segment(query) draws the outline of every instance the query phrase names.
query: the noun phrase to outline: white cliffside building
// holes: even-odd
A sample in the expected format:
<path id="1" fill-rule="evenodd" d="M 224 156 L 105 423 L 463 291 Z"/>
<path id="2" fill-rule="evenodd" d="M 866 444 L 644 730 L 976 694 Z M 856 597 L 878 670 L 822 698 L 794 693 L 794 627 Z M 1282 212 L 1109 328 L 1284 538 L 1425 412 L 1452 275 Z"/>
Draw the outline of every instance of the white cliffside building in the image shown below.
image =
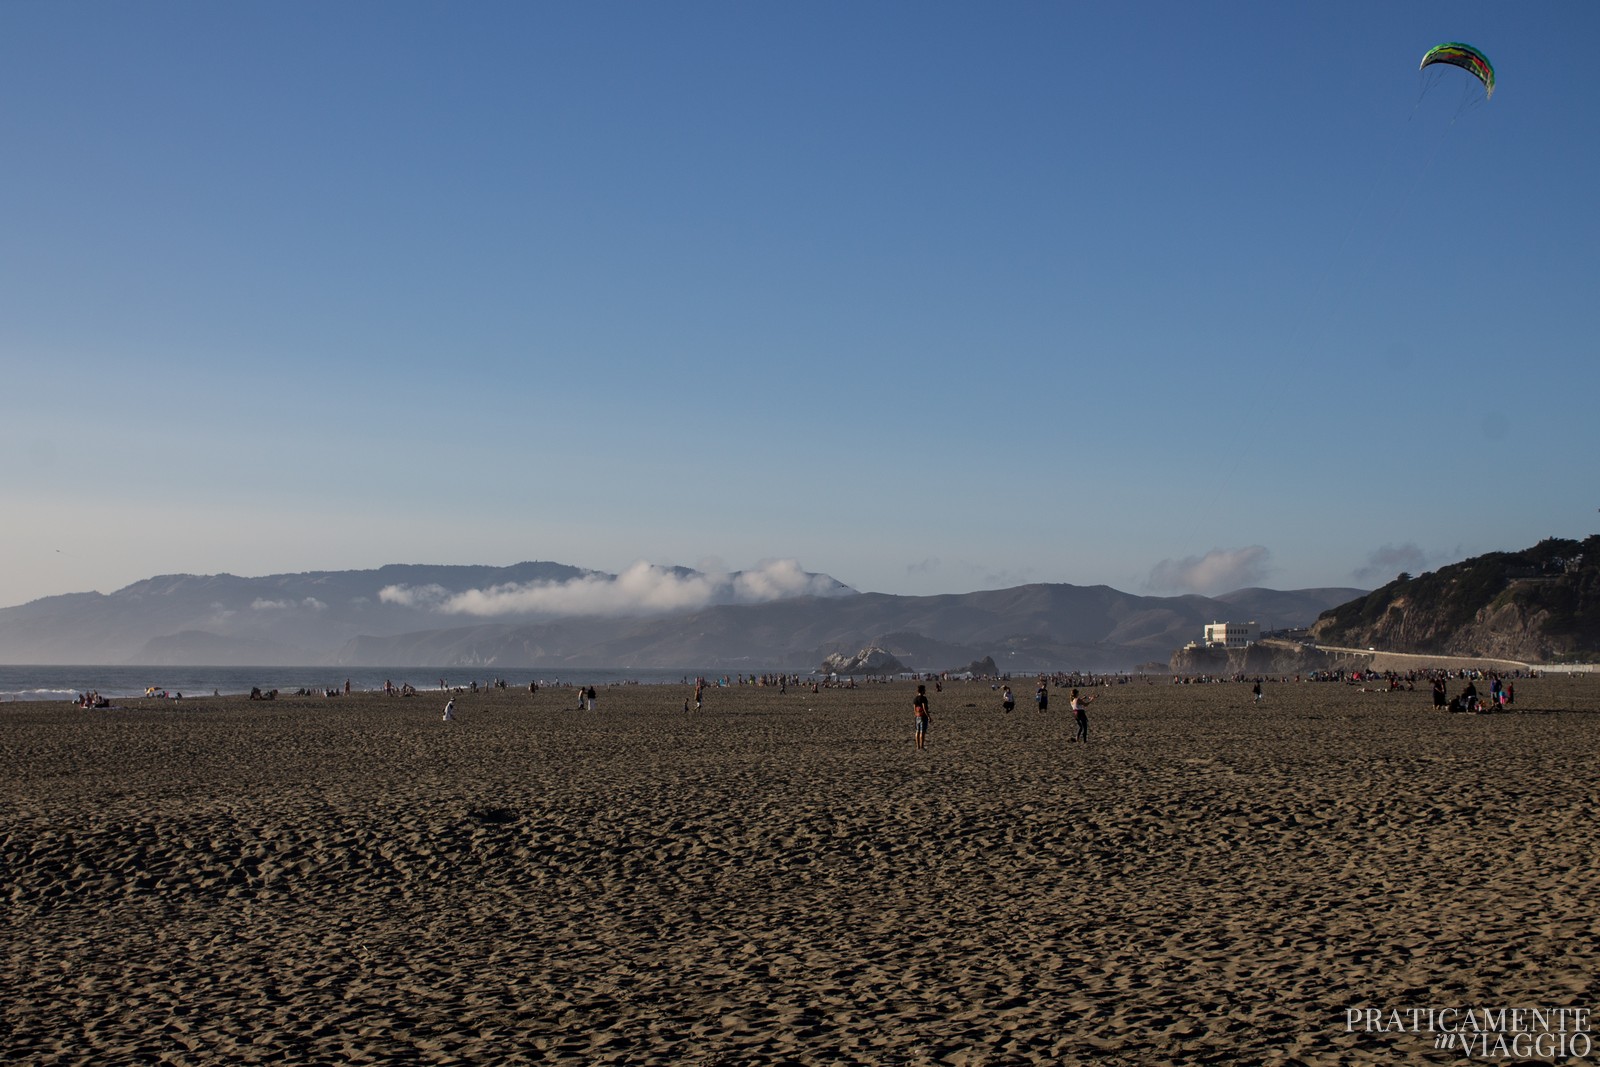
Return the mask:
<path id="1" fill-rule="evenodd" d="M 1204 646 L 1209 647 L 1240 648 L 1248 646 L 1260 640 L 1260 629 L 1258 624 L 1253 621 L 1245 623 L 1214 622 L 1205 626 L 1204 635 Z"/>

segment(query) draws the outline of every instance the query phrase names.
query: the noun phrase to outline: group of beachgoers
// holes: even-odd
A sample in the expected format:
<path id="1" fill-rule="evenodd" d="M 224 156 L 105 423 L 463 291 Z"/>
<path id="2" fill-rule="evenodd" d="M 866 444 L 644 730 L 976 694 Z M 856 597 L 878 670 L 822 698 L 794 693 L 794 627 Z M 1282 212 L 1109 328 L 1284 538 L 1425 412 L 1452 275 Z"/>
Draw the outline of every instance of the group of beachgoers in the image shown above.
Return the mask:
<path id="1" fill-rule="evenodd" d="M 488 683 L 481 683 L 474 679 L 464 686 L 459 684 L 452 686 L 442 678 L 438 681 L 438 688 L 442 691 L 449 691 L 457 694 L 466 693 L 476 693 L 493 689 L 510 689 L 509 685 L 505 679 L 497 678 Z M 397 687 L 389 679 L 384 682 L 384 693 L 393 696 L 412 696 L 418 691 L 407 682 Z M 536 693 L 538 689 L 538 682 L 529 682 L 529 693 Z M 350 692 L 347 684 L 346 692 Z"/>
<path id="2" fill-rule="evenodd" d="M 576 687 L 577 701 L 575 710 L 592 712 L 595 708 L 598 692 L 594 685 Z M 455 703 L 453 696 L 447 700 L 442 717 L 443 721 L 455 721 Z M 458 687 L 453 691 L 457 693 L 467 692 L 474 693 L 479 691 L 478 683 L 474 682 L 465 690 Z M 536 694 L 539 688 L 537 682 L 530 682 L 529 687 L 530 694 Z M 508 688 L 503 683 L 499 683 L 491 688 Z M 441 680 L 441 688 L 445 687 Z M 405 692 L 400 695 L 410 695 Z"/>
<path id="3" fill-rule="evenodd" d="M 1515 700 L 1514 684 L 1492 673 L 1489 677 L 1489 696 L 1486 703 L 1480 696 L 1473 680 L 1469 679 L 1460 694 L 1447 700 L 1447 684 L 1445 678 L 1435 678 L 1431 686 L 1433 707 L 1454 713 L 1459 712 L 1482 713 L 1497 711 L 1509 711 Z"/>
<path id="4" fill-rule="evenodd" d="M 913 700 L 914 747 L 919 750 L 925 749 L 928 731 L 931 724 L 931 712 L 926 684 L 918 684 Z M 1095 695 L 1081 696 L 1079 688 L 1071 688 L 1069 705 L 1076 723 L 1076 733 L 1072 742 L 1088 744 L 1089 739 L 1089 723 L 1086 706 L 1094 701 Z M 1042 675 L 1037 684 L 1034 697 L 1037 711 L 1041 713 L 1048 712 L 1050 681 Z M 1008 714 L 1015 710 L 1016 700 L 1009 684 L 999 685 L 1002 712 Z M 935 683 L 936 691 L 942 691 L 942 684 Z M 1260 689 L 1257 685 L 1256 694 L 1259 701 Z"/>
<path id="5" fill-rule="evenodd" d="M 781 674 L 737 675 L 733 684 L 741 687 L 745 686 L 787 689 L 790 686 L 800 686 L 803 682 L 802 677 L 797 674 L 779 673 Z"/>

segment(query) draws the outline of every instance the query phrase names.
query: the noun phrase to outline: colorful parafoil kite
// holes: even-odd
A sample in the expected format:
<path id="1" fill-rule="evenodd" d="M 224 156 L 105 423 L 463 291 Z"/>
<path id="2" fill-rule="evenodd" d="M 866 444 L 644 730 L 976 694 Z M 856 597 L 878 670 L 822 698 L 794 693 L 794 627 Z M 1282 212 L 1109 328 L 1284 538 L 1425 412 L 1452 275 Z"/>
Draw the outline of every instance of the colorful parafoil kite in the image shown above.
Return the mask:
<path id="1" fill-rule="evenodd" d="M 1492 65 L 1484 54 L 1472 46 L 1456 42 L 1450 42 L 1434 46 L 1424 55 L 1419 70 L 1438 63 L 1453 65 L 1466 70 L 1482 82 L 1486 91 L 1486 99 L 1492 97 L 1495 85 L 1495 77 Z"/>

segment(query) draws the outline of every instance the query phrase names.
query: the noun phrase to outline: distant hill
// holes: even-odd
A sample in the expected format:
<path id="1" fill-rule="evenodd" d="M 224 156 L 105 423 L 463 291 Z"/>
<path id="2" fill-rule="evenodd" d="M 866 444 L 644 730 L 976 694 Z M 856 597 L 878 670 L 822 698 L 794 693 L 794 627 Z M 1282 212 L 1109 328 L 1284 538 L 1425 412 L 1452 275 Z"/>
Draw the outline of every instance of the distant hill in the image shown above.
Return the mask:
<path id="1" fill-rule="evenodd" d="M 321 664 L 346 640 L 361 633 L 392 633 L 436 624 L 437 617 L 426 604 L 384 597 L 384 590 L 463 590 L 579 579 L 594 573 L 557 563 L 533 562 L 506 567 L 394 565 L 368 570 L 284 574 L 261 577 L 170 575 L 148 578 L 110 594 L 82 593 L 45 598 L 0 611 L 0 662 L 21 663 L 268 665 L 288 662 Z"/>
<path id="2" fill-rule="evenodd" d="M 1299 619 L 1315 619 L 1329 604 L 1338 604 L 1366 595 L 1366 591 L 1352 588 L 1323 588 L 1283 591 L 1252 587 L 1220 595 L 1215 599 L 1234 608 L 1232 621 L 1259 621 L 1263 630 L 1281 629 L 1286 627 L 1267 621 L 1286 618 Z M 1218 618 L 1210 621 L 1230 621 Z"/>
<path id="3" fill-rule="evenodd" d="M 1600 534 L 1581 541 L 1550 538 L 1525 551 L 1488 553 L 1414 577 L 1404 573 L 1380 589 L 1324 611 L 1311 630 L 1319 644 L 1452 656 L 1499 658 L 1542 663 L 1591 658 L 1600 653 Z"/>
<path id="4" fill-rule="evenodd" d="M 812 671 L 828 655 L 879 646 L 914 670 L 950 670 L 991 656 L 1002 671 L 1022 673 L 1048 669 L 1125 669 L 1167 656 L 1212 621 L 1255 620 L 1265 629 L 1308 625 L 1319 611 L 1359 594 L 1360 590 L 1241 590 L 1222 597 L 1140 597 L 1107 587 L 1042 584 L 962 594 L 915 597 L 856 592 L 830 578 L 794 570 L 710 576 L 685 568 L 656 568 L 620 577 L 546 561 L 503 567 L 391 566 L 362 571 L 318 572 L 260 577 L 169 575 L 142 581 L 111 594 L 69 594 L 0 610 L 0 662 L 27 664 L 501 666 Z M 639 594 L 636 610 L 623 596 Z"/>
<path id="5" fill-rule="evenodd" d="M 550 666 L 693 667 L 728 670 L 813 669 L 826 657 L 879 646 L 916 671 L 952 669 L 992 656 L 1001 671 L 1015 673 L 1074 668 L 1114 671 L 1168 656 L 1173 648 L 1200 635 L 1205 623 L 1237 615 L 1237 606 L 1206 597 L 1140 597 L 1105 587 L 1039 584 L 992 591 L 919 597 L 869 593 L 832 598 L 798 598 L 757 605 L 722 605 L 671 616 L 629 620 L 569 619 L 529 625 L 495 625 L 356 639 L 339 651 L 338 664 L 519 664 Z M 1262 616 L 1267 629 L 1308 625 L 1313 613 Z M 1334 598 L 1312 601 L 1317 609 L 1324 607 Z"/>

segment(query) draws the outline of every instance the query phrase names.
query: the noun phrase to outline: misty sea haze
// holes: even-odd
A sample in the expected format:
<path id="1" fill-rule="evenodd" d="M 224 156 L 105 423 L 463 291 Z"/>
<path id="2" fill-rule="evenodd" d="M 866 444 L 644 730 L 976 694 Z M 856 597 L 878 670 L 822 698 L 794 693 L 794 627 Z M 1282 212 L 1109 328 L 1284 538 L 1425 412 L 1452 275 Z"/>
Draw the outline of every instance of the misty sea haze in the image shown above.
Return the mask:
<path id="1" fill-rule="evenodd" d="M 534 680 L 542 687 L 559 685 L 674 684 L 700 676 L 710 679 L 729 673 L 703 670 L 635 670 L 612 668 L 386 667 L 276 666 L 272 667 L 0 665 L 0 701 L 70 701 L 90 690 L 110 699 L 142 697 L 150 687 L 187 696 L 248 694 L 252 688 L 293 692 L 302 688 L 317 691 L 342 688 L 348 678 L 352 691 L 382 690 L 386 680 L 397 686 L 408 683 L 423 691 L 438 690 L 441 678 L 450 688 L 478 683 L 481 687 L 501 678 L 511 687 L 524 689 Z"/>

